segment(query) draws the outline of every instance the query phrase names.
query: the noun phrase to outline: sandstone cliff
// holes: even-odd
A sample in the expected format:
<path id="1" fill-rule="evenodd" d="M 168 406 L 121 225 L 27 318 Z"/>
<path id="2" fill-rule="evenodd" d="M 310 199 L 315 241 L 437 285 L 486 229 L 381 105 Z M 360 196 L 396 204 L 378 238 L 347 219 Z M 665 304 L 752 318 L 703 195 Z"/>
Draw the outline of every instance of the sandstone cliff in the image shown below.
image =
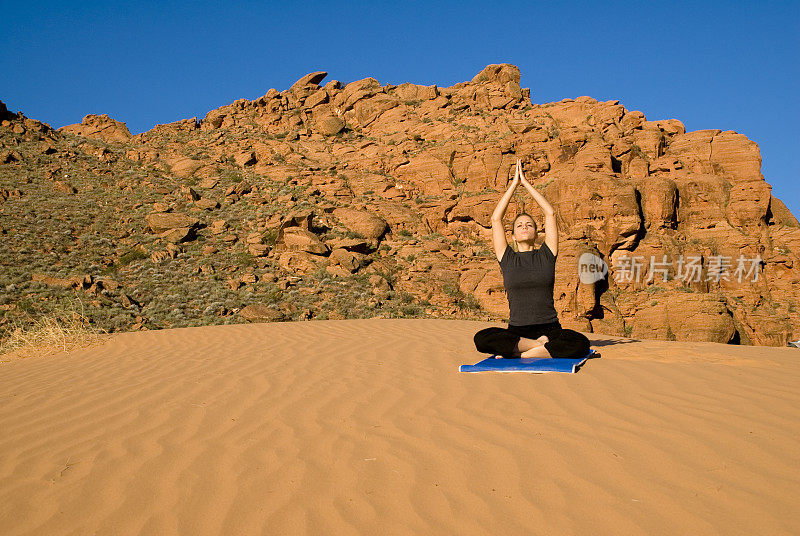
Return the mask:
<path id="1" fill-rule="evenodd" d="M 104 318 L 118 329 L 205 324 L 229 317 L 267 320 L 383 316 L 427 316 L 506 319 L 507 309 L 500 272 L 490 249 L 490 216 L 517 158 L 523 159 L 526 175 L 558 211 L 560 236 L 554 301 L 563 325 L 577 329 L 633 337 L 778 345 L 800 337 L 800 269 L 800 226 L 763 178 L 758 144 L 733 131 L 707 130 L 688 132 L 678 119 L 651 120 L 615 101 L 599 102 L 588 96 L 534 105 L 515 65 L 489 65 L 469 81 L 448 87 L 382 84 L 371 77 L 343 85 L 323 72 L 309 73 L 283 92 L 273 89 L 255 100 L 240 99 L 197 118 L 161 125 L 133 137 L 125 125 L 104 115 L 88 115 L 81 123 L 54 130 L 45 124 L 0 108 L 0 229 L 10 250 L 3 302 L 8 317 L 26 289 L 80 288 L 92 298 L 97 311 L 122 303 Z M 607 263 L 608 277 L 595 283 L 580 282 L 577 260 L 590 252 Z M 38 232 L 46 243 L 53 228 L 42 223 L 42 214 L 73 223 L 66 241 L 41 248 L 29 245 Z M 536 204 L 521 190 L 507 217 L 525 209 L 544 222 Z M 626 271 L 632 257 L 643 263 L 641 274 Z"/>

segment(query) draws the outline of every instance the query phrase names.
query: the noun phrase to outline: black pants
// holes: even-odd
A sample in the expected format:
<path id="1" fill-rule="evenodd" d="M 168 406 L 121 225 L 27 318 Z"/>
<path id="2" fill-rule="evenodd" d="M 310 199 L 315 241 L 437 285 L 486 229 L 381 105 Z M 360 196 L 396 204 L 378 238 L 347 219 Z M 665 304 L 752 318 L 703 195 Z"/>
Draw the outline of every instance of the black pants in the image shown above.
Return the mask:
<path id="1" fill-rule="evenodd" d="M 579 332 L 561 327 L 560 323 L 557 321 L 552 323 L 517 326 L 508 324 L 508 328 L 490 327 L 477 332 L 474 337 L 475 346 L 479 352 L 494 354 L 507 358 L 520 357 L 512 355 L 517 344 L 521 337 L 535 339 L 543 335 L 547 336 L 549 340 L 544 345 L 553 358 L 581 358 L 587 355 L 591 346 L 588 338 Z"/>

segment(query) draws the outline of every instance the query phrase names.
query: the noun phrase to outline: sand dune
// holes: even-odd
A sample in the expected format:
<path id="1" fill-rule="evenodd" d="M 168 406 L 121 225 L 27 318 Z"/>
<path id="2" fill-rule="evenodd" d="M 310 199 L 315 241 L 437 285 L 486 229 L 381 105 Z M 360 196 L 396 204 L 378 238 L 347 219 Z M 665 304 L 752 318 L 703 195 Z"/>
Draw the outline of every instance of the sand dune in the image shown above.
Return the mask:
<path id="1" fill-rule="evenodd" d="M 0 363 L 0 533 L 7 535 L 332 534 L 610 534 L 800 534 L 800 451 L 797 440 L 800 435 L 800 352 L 793 348 L 735 347 L 712 343 L 637 341 L 599 334 L 587 334 L 603 357 L 589 361 L 577 374 L 459 374 L 457 365 L 481 360 L 472 343 L 473 332 L 493 324 L 467 321 L 372 319 L 238 325 L 115 334 L 103 346 Z"/>

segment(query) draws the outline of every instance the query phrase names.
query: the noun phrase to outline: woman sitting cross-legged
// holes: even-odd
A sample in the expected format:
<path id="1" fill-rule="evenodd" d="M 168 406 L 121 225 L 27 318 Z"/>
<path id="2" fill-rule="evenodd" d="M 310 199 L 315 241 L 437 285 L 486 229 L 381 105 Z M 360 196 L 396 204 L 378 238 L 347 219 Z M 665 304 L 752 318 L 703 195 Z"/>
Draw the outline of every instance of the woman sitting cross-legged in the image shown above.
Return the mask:
<path id="1" fill-rule="evenodd" d="M 561 327 L 554 307 L 553 296 L 556 257 L 558 252 L 558 231 L 555 211 L 549 203 L 525 178 L 518 159 L 514 179 L 496 207 L 492 216 L 493 247 L 501 269 L 510 311 L 508 328 L 493 327 L 484 329 L 475 334 L 474 341 L 478 351 L 492 354 L 505 358 L 534 357 L 577 358 L 586 357 L 590 348 L 590 340 L 579 332 Z M 512 249 L 507 242 L 502 220 L 515 189 L 520 183 L 528 190 L 545 214 L 545 241 L 539 249 L 533 249 L 538 232 L 536 223 L 530 215 L 521 212 L 514 220 L 512 234 L 517 250 Z"/>

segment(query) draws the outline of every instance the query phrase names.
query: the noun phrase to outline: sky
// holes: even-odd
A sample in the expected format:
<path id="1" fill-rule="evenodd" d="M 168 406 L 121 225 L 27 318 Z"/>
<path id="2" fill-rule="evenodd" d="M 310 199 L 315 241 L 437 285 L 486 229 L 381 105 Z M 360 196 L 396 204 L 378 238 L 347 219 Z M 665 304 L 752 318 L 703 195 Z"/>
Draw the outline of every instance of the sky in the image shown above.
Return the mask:
<path id="1" fill-rule="evenodd" d="M 511 63 L 521 68 L 521 86 L 530 88 L 534 104 L 587 95 L 601 101 L 617 100 L 629 110 L 641 110 L 648 120 L 680 119 L 689 131 L 704 129 L 733 130 L 756 142 L 762 152 L 762 173 L 776 195 L 800 218 L 800 129 L 800 0 L 778 2 L 700 1 L 644 2 L 564 2 L 444 1 L 361 2 L 333 1 L 254 2 L 113 2 L 0 1 L 4 22 L 0 28 L 0 96 L 9 109 L 57 127 L 80 122 L 86 114 L 105 114 L 126 123 L 133 135 L 151 129 L 154 125 L 197 116 L 241 98 L 256 99 L 272 88 L 283 91 L 307 72 L 328 71 L 327 81 L 349 82 L 371 76 L 384 84 L 409 82 L 444 87 L 469 80 L 490 63 Z"/>

